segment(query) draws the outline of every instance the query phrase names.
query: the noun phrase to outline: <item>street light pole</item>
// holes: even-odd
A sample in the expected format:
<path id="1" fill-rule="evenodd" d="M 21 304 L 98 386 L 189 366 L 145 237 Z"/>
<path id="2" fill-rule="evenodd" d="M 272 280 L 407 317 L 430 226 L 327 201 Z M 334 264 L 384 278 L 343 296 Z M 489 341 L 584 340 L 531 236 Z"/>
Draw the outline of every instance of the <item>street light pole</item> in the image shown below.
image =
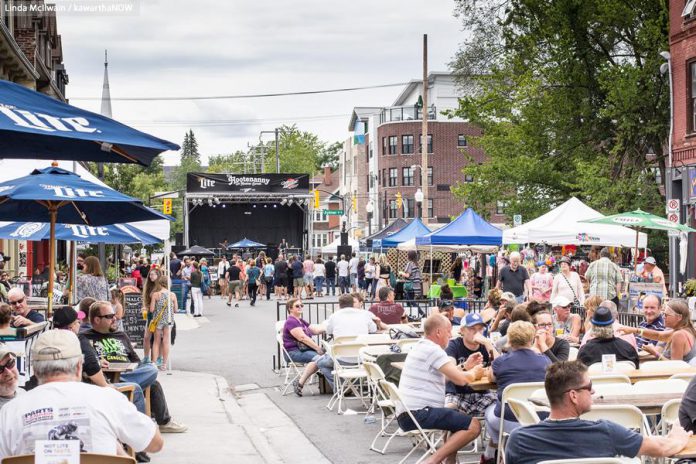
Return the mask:
<path id="1" fill-rule="evenodd" d="M 367 204 L 366 205 L 366 209 L 368 221 L 368 236 L 372 234 L 371 231 L 371 223 L 374 210 L 374 206 L 372 200 L 369 200 Z"/>
<path id="2" fill-rule="evenodd" d="M 665 72 L 665 64 L 667 68 L 670 93 L 670 120 L 668 144 L 668 162 L 665 171 L 665 192 L 668 202 L 673 196 L 673 190 L 672 149 L 673 127 L 674 123 L 673 94 L 671 56 L 669 52 L 664 51 L 659 53 L 667 62 L 661 66 L 661 72 Z M 675 295 L 677 288 L 677 275 L 679 271 L 678 264 L 676 237 L 668 236 L 669 250 L 669 286 L 671 295 Z M 681 223 L 681 210 L 679 213 L 679 220 Z"/>
<path id="3" fill-rule="evenodd" d="M 421 189 L 419 188 L 414 195 L 415 201 L 417 204 L 419 209 L 418 214 L 419 217 L 423 217 L 423 205 L 424 195 Z"/>
<path id="4" fill-rule="evenodd" d="M 428 81 L 428 57 L 427 34 L 423 34 L 423 85 L 422 97 L 423 102 L 422 115 L 422 119 L 421 154 L 421 188 L 424 202 L 428 193 L 427 186 L 427 180 L 423 175 L 423 171 L 428 165 Z M 427 224 L 427 218 L 421 214 L 422 221 Z"/>

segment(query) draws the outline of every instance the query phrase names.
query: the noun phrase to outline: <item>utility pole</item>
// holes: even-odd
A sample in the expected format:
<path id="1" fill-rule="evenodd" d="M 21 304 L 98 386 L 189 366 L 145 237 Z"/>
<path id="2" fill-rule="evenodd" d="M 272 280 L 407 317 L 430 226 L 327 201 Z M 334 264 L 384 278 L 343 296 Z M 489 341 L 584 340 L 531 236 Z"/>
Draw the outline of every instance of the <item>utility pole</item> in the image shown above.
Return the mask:
<path id="1" fill-rule="evenodd" d="M 421 189 L 423 196 L 423 203 L 421 208 L 422 214 L 422 220 L 424 224 L 427 224 L 428 209 L 427 205 L 428 199 L 428 187 L 427 183 L 428 173 L 428 88 L 428 71 L 427 54 L 428 50 L 427 41 L 427 34 L 423 34 L 423 83 L 422 98 L 423 104 L 422 111 L 421 162 Z"/>

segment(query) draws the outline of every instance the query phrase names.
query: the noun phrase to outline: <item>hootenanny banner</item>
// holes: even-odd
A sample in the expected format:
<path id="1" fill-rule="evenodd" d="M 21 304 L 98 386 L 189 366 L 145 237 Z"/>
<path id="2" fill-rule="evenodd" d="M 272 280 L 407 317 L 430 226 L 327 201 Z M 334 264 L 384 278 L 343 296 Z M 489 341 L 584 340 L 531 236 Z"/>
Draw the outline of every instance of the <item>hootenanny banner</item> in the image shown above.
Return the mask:
<path id="1" fill-rule="evenodd" d="M 309 194 L 309 176 L 305 174 L 233 174 L 187 173 L 187 193 L 221 193 L 234 192 L 249 193 L 253 192 L 266 193 L 286 193 Z"/>

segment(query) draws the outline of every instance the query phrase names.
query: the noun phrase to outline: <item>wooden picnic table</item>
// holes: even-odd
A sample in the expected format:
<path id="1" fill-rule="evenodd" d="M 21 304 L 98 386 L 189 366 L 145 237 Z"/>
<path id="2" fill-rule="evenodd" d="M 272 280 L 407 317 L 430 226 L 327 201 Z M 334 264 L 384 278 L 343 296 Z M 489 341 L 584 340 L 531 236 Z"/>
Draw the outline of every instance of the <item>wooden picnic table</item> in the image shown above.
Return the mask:
<path id="1" fill-rule="evenodd" d="M 696 436 L 691 436 L 685 448 L 671 457 L 675 459 L 696 458 Z"/>
<path id="2" fill-rule="evenodd" d="M 103 370 L 104 373 L 110 375 L 113 383 L 117 383 L 120 382 L 120 375 L 123 373 L 130 372 L 136 369 L 138 365 L 137 363 L 109 363 L 109 367 Z"/>

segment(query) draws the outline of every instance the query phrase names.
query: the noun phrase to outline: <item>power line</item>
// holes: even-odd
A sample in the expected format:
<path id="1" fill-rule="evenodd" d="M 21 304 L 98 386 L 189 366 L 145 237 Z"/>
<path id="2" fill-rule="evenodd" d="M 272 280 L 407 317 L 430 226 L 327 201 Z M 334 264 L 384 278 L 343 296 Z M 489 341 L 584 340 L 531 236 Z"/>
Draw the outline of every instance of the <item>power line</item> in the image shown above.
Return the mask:
<path id="1" fill-rule="evenodd" d="M 182 101 L 205 100 L 219 100 L 240 99 L 263 98 L 288 96 L 309 95 L 346 92 L 374 89 L 403 86 L 409 83 L 392 83 L 390 84 L 385 84 L 355 87 L 333 89 L 287 92 L 256 94 L 228 95 L 214 96 L 186 96 L 176 97 L 172 96 L 154 97 L 112 97 L 111 101 Z M 101 97 L 71 97 L 70 100 L 101 100 Z"/>
<path id="2" fill-rule="evenodd" d="M 337 114 L 333 115 L 321 115 L 300 117 L 292 116 L 281 118 L 234 119 L 226 120 L 143 120 L 127 120 L 122 122 L 126 124 L 142 127 L 177 127 L 181 126 L 190 127 L 208 127 L 229 126 L 255 124 L 280 123 L 290 121 L 311 121 L 328 120 L 346 118 L 346 114 Z"/>

